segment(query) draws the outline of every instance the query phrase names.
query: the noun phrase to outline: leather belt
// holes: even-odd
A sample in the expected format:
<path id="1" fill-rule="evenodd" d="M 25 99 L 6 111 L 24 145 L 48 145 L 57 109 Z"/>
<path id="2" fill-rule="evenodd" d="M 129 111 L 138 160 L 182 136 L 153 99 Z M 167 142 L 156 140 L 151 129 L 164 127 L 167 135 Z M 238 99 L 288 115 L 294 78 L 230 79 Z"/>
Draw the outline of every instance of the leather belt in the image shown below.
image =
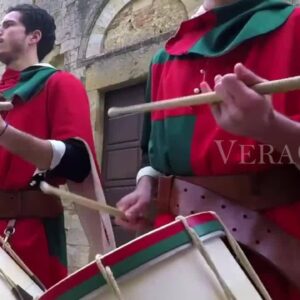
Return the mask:
<path id="1" fill-rule="evenodd" d="M 188 215 L 202 211 L 214 211 L 219 215 L 238 242 L 259 254 L 276 267 L 284 276 L 300 290 L 300 241 L 287 234 L 276 225 L 265 218 L 255 211 L 248 209 L 209 190 L 178 178 L 170 177 L 162 177 L 159 182 L 158 197 L 158 204 L 164 202 L 163 209 L 167 209 L 166 203 L 168 202 L 168 211 L 176 215 Z"/>
<path id="2" fill-rule="evenodd" d="M 51 218 L 57 216 L 63 212 L 63 207 L 59 198 L 55 196 L 45 194 L 40 191 L 36 190 L 25 190 L 23 191 L 11 191 L 13 192 L 0 191 L 0 218 L 29 218 L 33 217 L 42 218 Z"/>
<path id="3" fill-rule="evenodd" d="M 273 208 L 283 204 L 294 202 L 300 200 L 300 191 L 299 187 L 300 179 L 300 171 L 293 165 L 288 165 L 284 166 L 276 167 L 269 170 L 251 174 L 232 175 L 220 176 L 183 177 L 183 180 L 196 184 L 225 197 L 235 202 L 244 207 L 255 210 L 261 210 Z"/>

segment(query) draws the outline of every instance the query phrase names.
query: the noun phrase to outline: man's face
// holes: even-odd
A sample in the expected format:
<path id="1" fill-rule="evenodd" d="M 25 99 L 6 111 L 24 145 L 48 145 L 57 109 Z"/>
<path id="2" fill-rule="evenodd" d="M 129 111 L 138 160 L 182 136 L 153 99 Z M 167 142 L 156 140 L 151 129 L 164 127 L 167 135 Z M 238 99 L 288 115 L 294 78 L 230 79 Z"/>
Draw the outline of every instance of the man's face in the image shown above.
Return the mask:
<path id="1" fill-rule="evenodd" d="M 13 61 L 21 57 L 24 52 L 26 51 L 28 43 L 28 36 L 26 32 L 25 26 L 20 22 L 21 16 L 20 12 L 13 11 L 5 15 L 1 23 L 0 30 L 0 61 L 7 65 Z"/>

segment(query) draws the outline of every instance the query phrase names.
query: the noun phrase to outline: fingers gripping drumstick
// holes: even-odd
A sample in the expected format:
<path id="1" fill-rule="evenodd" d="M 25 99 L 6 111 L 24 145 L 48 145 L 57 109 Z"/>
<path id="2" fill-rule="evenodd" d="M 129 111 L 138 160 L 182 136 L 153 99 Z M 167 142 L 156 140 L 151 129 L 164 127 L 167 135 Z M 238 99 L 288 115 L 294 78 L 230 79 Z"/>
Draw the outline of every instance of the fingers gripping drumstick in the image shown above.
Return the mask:
<path id="1" fill-rule="evenodd" d="M 126 107 L 113 107 L 108 110 L 108 116 L 113 117 L 147 112 L 164 109 L 168 109 L 178 107 L 197 105 L 214 103 L 222 101 L 216 94 L 215 92 L 210 92 L 202 94 L 190 96 L 158 101 L 144 104 L 139 104 Z M 300 89 L 300 76 L 288 78 L 260 83 L 251 87 L 258 93 L 263 94 L 282 93 L 295 90 Z"/>

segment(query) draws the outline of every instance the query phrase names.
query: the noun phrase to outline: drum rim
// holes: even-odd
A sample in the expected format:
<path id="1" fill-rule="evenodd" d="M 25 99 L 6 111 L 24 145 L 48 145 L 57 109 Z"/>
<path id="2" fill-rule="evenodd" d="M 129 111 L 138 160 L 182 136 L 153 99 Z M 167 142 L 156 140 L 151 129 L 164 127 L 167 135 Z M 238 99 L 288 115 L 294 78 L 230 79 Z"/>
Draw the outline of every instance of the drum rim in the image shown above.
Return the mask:
<path id="1" fill-rule="evenodd" d="M 127 243 L 104 255 L 102 261 L 105 266 L 109 266 L 113 272 L 116 279 L 140 267 L 144 264 L 179 247 L 192 243 L 180 219 L 152 231 Z M 106 282 L 94 261 L 69 276 L 52 287 L 40 298 L 41 300 L 54 299 L 60 300 L 75 299 L 78 295 L 82 294 L 82 296 L 86 295 L 106 285 Z M 198 236 L 202 239 L 211 234 L 217 232 L 224 232 L 224 229 L 213 212 L 202 212 L 186 217 L 188 224 L 197 232 Z M 85 269 L 85 273 L 81 272 Z"/>

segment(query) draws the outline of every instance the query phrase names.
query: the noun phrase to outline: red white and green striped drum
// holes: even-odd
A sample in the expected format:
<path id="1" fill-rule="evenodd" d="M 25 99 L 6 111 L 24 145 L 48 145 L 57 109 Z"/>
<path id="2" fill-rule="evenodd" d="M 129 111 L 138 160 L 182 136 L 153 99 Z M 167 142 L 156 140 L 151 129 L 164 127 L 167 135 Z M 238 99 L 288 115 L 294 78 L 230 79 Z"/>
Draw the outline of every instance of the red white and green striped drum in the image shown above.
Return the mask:
<path id="1" fill-rule="evenodd" d="M 107 283 L 105 278 L 100 271 L 99 264 L 95 261 L 74 273 L 54 286 L 38 299 L 43 300 L 74 300 L 79 299 L 100 300 L 113 300 L 117 299 L 130 300 L 203 299 L 208 300 L 227 299 L 224 295 L 224 290 L 198 248 L 193 245 L 192 240 L 186 228 L 186 224 L 196 232 L 197 238 L 201 239 L 203 245 L 221 276 L 233 295 L 233 299 L 254 300 L 262 298 L 248 278 L 223 241 L 224 229 L 215 214 L 209 212 L 192 215 L 186 218 L 185 225 L 181 220 L 177 220 L 165 226 L 150 232 L 120 247 L 105 255 L 101 258 L 102 266 L 109 267 L 112 272 L 117 288 L 120 292 L 119 296 Z"/>

